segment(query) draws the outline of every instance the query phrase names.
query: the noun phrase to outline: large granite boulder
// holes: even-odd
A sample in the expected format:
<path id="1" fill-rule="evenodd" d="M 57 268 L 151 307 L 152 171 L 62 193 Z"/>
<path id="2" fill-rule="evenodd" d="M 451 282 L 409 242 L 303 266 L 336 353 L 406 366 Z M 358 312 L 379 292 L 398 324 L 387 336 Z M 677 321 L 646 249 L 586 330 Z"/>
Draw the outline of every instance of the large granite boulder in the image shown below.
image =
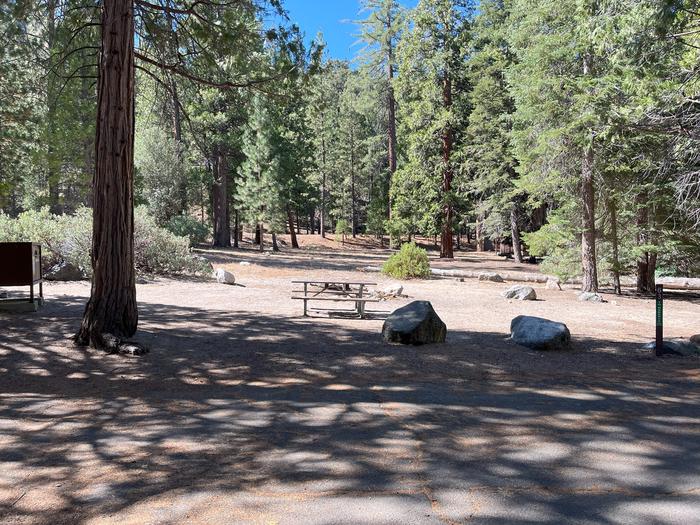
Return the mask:
<path id="1" fill-rule="evenodd" d="M 696 356 L 700 357 L 700 347 L 693 342 L 682 339 L 666 339 L 663 343 L 661 355 L 686 356 Z M 655 340 L 644 345 L 643 344 L 643 349 L 655 352 L 656 346 Z"/>
<path id="2" fill-rule="evenodd" d="M 235 284 L 235 276 L 231 273 L 224 269 L 220 268 L 215 270 L 214 277 L 218 283 L 231 285 Z"/>
<path id="3" fill-rule="evenodd" d="M 57 264 L 48 269 L 43 275 L 44 279 L 54 281 L 77 281 L 85 279 L 85 274 L 81 269 L 70 263 L 64 261 Z"/>
<path id="4" fill-rule="evenodd" d="M 434 310 L 430 302 L 426 301 L 415 301 L 395 311 L 385 320 L 382 330 L 383 339 L 387 342 L 418 345 L 444 342 L 446 337 L 446 326 Z"/>
<path id="5" fill-rule="evenodd" d="M 523 285 L 514 285 L 501 293 L 502 296 L 508 299 L 514 299 L 522 301 L 533 301 L 537 299 L 536 292 L 532 287 Z"/>
<path id="6" fill-rule="evenodd" d="M 699 347 L 700 347 L 700 334 L 698 334 L 690 337 L 690 342 L 694 344 Z"/>
<path id="7" fill-rule="evenodd" d="M 537 350 L 555 350 L 568 348 L 571 338 L 569 330 L 565 324 L 531 316 L 518 316 L 511 321 L 511 337 L 514 342 L 520 345 Z"/>

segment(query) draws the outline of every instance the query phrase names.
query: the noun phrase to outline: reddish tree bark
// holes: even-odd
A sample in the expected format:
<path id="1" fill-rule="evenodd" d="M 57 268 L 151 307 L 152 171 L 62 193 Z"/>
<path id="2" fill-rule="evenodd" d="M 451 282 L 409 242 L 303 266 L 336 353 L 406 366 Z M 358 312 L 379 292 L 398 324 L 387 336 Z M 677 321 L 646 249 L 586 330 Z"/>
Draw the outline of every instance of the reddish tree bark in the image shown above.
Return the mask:
<path id="1" fill-rule="evenodd" d="M 395 95 L 393 87 L 394 70 L 393 65 L 393 49 L 390 47 L 388 55 L 388 77 L 389 83 L 387 96 L 388 116 L 388 145 L 389 189 L 387 202 L 388 206 L 387 214 L 389 219 L 391 219 L 391 211 L 392 207 L 391 196 L 391 187 L 394 174 L 397 168 L 397 143 L 396 120 L 396 104 Z"/>
<path id="2" fill-rule="evenodd" d="M 636 289 L 638 293 L 654 293 L 655 287 L 656 254 L 648 251 L 642 251 L 637 260 L 637 274 Z M 651 242 L 649 234 L 649 225 L 648 192 L 642 192 L 636 197 L 637 211 L 636 216 L 637 232 L 636 241 L 638 246 L 642 246 Z"/>
<path id="3" fill-rule="evenodd" d="M 595 201 L 593 165 L 593 148 L 589 146 L 584 153 L 582 166 L 581 197 L 583 208 L 581 243 L 582 253 L 582 291 L 589 292 L 598 292 L 598 285 L 596 251 Z"/>
<path id="4" fill-rule="evenodd" d="M 287 211 L 288 223 L 290 234 L 292 248 L 299 248 L 298 240 L 297 239 L 297 234 L 294 225 L 294 220 L 292 212 L 288 206 Z"/>
<path id="5" fill-rule="evenodd" d="M 443 172 L 442 189 L 444 202 L 443 207 L 444 213 L 441 237 L 440 258 L 453 258 L 453 234 L 452 225 L 454 214 L 453 204 L 451 196 L 453 176 L 453 172 L 451 164 L 451 155 L 453 143 L 453 130 L 448 125 L 443 132 L 442 141 L 444 167 Z M 445 108 L 450 108 L 452 105 L 452 87 L 449 75 L 446 72 L 443 85 L 443 103 Z"/>
<path id="6" fill-rule="evenodd" d="M 518 219 L 519 217 L 519 207 L 517 203 L 513 203 L 511 209 L 510 217 L 511 225 L 511 231 L 513 254 L 515 261 L 519 263 L 523 262 L 520 231 Z"/>
<path id="7" fill-rule="evenodd" d="M 212 205 L 214 227 L 213 236 L 213 246 L 218 247 L 231 247 L 230 210 L 228 195 L 228 165 L 226 155 L 220 150 L 218 150 L 215 157 L 214 168 L 214 178 L 212 195 L 213 199 L 213 207 Z"/>
<path id="8" fill-rule="evenodd" d="M 95 169 L 92 188 L 93 197 L 92 282 L 91 293 L 76 340 L 78 344 L 105 347 L 110 341 L 105 335 L 110 334 L 118 338 L 129 338 L 136 332 L 138 319 L 135 284 L 133 233 L 134 224 L 133 213 L 134 93 L 134 29 L 133 0 L 103 0 L 101 17 L 101 48 L 99 68 L 95 157 Z"/>

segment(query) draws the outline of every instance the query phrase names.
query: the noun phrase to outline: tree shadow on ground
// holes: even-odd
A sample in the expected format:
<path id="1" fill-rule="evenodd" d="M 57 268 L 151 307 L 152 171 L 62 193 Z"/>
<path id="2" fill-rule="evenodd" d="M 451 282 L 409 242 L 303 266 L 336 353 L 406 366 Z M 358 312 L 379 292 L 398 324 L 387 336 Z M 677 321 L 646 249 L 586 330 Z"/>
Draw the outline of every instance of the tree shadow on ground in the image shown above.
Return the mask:
<path id="1" fill-rule="evenodd" d="M 700 361 L 692 359 L 654 359 L 629 345 L 601 340 L 580 340 L 572 352 L 544 354 L 522 349 L 496 333 L 450 332 L 448 344 L 420 347 L 382 345 L 376 321 L 344 327 L 333 322 L 142 303 L 140 339 L 153 350 L 142 359 L 106 355 L 68 345 L 83 310 L 84 298 L 66 297 L 32 317 L 0 317 L 0 521 L 44 524 L 81 523 L 111 515 L 116 522 L 212 522 L 252 522 L 273 517 L 284 523 L 460 523 L 470 519 L 478 523 L 660 523 L 689 522 L 697 517 L 700 455 Z M 605 350 L 612 346 L 622 350 L 619 356 Z"/>

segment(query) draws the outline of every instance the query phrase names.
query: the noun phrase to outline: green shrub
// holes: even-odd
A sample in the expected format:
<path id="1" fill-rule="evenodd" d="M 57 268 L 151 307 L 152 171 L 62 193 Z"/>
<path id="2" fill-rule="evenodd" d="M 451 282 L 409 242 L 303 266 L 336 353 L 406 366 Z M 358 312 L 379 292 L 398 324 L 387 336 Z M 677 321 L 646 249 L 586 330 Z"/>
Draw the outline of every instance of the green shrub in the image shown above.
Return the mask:
<path id="1" fill-rule="evenodd" d="M 335 238 L 336 242 L 342 241 L 344 243 L 346 235 L 351 232 L 350 226 L 347 220 L 343 219 L 339 219 L 336 221 L 335 234 Z"/>
<path id="2" fill-rule="evenodd" d="M 560 210 L 556 210 L 549 215 L 549 223 L 542 226 L 539 230 L 529 233 L 523 232 L 522 237 L 527 246 L 530 255 L 543 258 L 540 269 L 543 273 L 556 276 L 564 282 L 581 274 L 580 243 L 574 233 L 575 229 L 565 213 Z"/>
<path id="3" fill-rule="evenodd" d="M 74 215 L 68 215 L 54 216 L 54 219 L 57 224 L 60 235 L 60 239 L 59 244 L 56 250 L 59 258 L 81 269 L 86 276 L 90 276 L 92 272 L 91 259 L 90 254 L 92 242 L 92 209 L 84 207 L 77 209 Z"/>
<path id="4" fill-rule="evenodd" d="M 401 246 L 400 250 L 392 255 L 384 264 L 381 272 L 398 279 L 421 278 L 426 278 L 430 276 L 430 266 L 426 250 L 419 247 L 413 242 Z"/>
<path id="5" fill-rule="evenodd" d="M 134 234 L 134 246 L 135 264 L 137 271 L 143 273 L 162 274 L 195 273 L 208 271 L 208 266 L 201 260 L 192 256 L 189 246 L 189 240 L 184 237 L 179 237 L 164 228 L 158 226 L 154 218 L 150 215 L 145 207 L 139 207 L 135 209 Z"/>
<path id="6" fill-rule="evenodd" d="M 188 215 L 178 215 L 170 219 L 166 225 L 166 229 L 178 237 L 188 237 L 190 246 L 192 246 L 208 241 L 210 229 L 207 225 Z"/>
<path id="7" fill-rule="evenodd" d="M 88 208 L 79 208 L 74 215 L 51 215 L 47 209 L 23 212 L 15 220 L 6 215 L 0 214 L 0 242 L 41 242 L 43 259 L 42 266 L 47 269 L 57 263 L 65 261 L 78 267 L 89 277 L 92 272 L 90 256 L 92 237 L 92 210 Z M 177 236 L 167 230 L 156 225 L 154 218 L 149 215 L 145 207 L 138 207 L 135 211 L 134 236 L 135 266 L 138 273 L 162 274 L 184 274 L 209 273 L 209 264 L 190 253 L 188 238 Z"/>
<path id="8" fill-rule="evenodd" d="M 42 265 L 45 269 L 63 260 L 62 252 L 64 233 L 63 227 L 50 212 L 48 208 L 26 211 L 14 219 L 6 215 L 0 215 L 0 242 L 33 242 L 40 243 L 42 247 Z"/>

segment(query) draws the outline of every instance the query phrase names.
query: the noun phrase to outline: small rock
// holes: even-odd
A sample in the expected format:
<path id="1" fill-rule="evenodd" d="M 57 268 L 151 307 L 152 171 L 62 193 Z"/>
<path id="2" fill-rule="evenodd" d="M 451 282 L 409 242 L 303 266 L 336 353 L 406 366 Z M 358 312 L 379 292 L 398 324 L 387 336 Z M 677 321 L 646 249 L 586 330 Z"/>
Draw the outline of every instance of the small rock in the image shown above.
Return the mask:
<path id="1" fill-rule="evenodd" d="M 581 301 L 600 303 L 605 302 L 602 296 L 596 293 L 592 292 L 581 292 L 578 296 L 578 300 Z"/>
<path id="2" fill-rule="evenodd" d="M 401 297 L 403 292 L 403 286 L 399 284 L 392 284 L 385 286 L 382 290 L 378 290 L 373 294 L 377 297 L 381 299 L 387 299 L 392 298 Z"/>
<path id="3" fill-rule="evenodd" d="M 118 345 L 118 349 L 119 353 L 127 355 L 138 356 L 145 355 L 149 350 L 145 347 L 139 344 L 131 342 L 123 342 Z"/>
<path id="4" fill-rule="evenodd" d="M 534 289 L 530 286 L 518 285 L 514 285 L 500 294 L 507 299 L 516 299 L 522 301 L 533 301 L 537 299 L 536 293 Z"/>
<path id="5" fill-rule="evenodd" d="M 64 261 L 57 264 L 50 268 L 43 276 L 46 280 L 59 281 L 77 281 L 85 279 L 85 273 L 79 268 L 70 263 Z"/>
<path id="6" fill-rule="evenodd" d="M 221 268 L 215 270 L 214 274 L 214 278 L 216 279 L 218 283 L 223 284 L 227 284 L 231 285 L 235 284 L 235 278 L 233 274 Z"/>
<path id="7" fill-rule="evenodd" d="M 213 266 L 211 262 L 206 257 L 199 255 L 194 255 L 193 258 L 194 259 L 199 261 L 204 265 L 213 270 Z"/>
<path id="8" fill-rule="evenodd" d="M 246 261 L 241 261 L 239 264 L 239 265 L 244 266 L 250 266 L 251 264 L 250 262 Z"/>
<path id="9" fill-rule="evenodd" d="M 559 280 L 557 279 L 548 279 L 546 282 L 546 286 L 545 284 L 546 289 L 555 290 L 562 290 L 561 285 Z"/>
<path id="10" fill-rule="evenodd" d="M 395 311 L 385 320 L 382 330 L 383 339 L 388 342 L 417 345 L 433 343 L 443 343 L 446 338 L 446 326 L 434 310 L 430 302 L 426 301 L 415 301 Z"/>
<path id="11" fill-rule="evenodd" d="M 571 337 L 568 329 L 565 324 L 541 318 L 529 316 L 518 316 L 511 321 L 511 338 L 517 344 L 538 350 L 553 350 L 564 349 L 569 346 Z"/>
<path id="12" fill-rule="evenodd" d="M 504 282 L 503 278 L 498 274 L 494 272 L 481 272 L 478 276 L 478 280 L 481 281 L 499 282 L 498 283 Z"/>
<path id="13" fill-rule="evenodd" d="M 695 344 L 691 341 L 687 341 L 682 339 L 670 339 L 668 340 L 664 340 L 662 348 L 661 355 L 688 356 L 700 356 L 700 347 Z M 648 350 L 655 351 L 656 347 L 655 340 L 642 346 L 644 350 Z"/>
<path id="14" fill-rule="evenodd" d="M 8 293 L 5 291 L 0 291 L 0 299 L 3 299 L 8 297 Z"/>

